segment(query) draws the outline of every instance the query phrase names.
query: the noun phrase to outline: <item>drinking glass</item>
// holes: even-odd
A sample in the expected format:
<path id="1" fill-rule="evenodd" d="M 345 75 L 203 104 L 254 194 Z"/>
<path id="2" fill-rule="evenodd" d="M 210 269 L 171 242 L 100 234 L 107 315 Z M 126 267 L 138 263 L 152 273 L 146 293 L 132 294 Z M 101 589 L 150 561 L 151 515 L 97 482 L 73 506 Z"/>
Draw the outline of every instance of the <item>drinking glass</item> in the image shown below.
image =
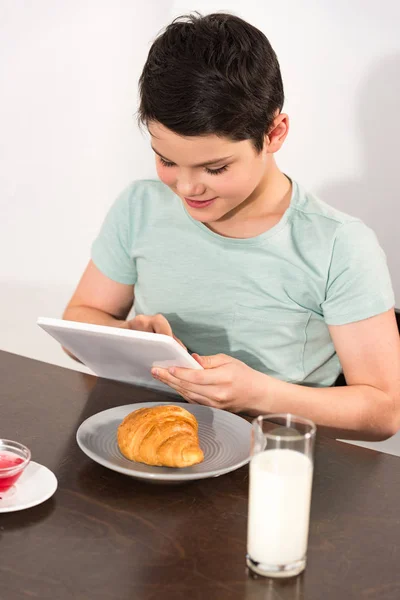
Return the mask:
<path id="1" fill-rule="evenodd" d="M 249 499 L 248 514 L 247 565 L 254 572 L 260 575 L 270 577 L 291 577 L 299 574 L 305 569 L 307 549 L 312 485 L 314 444 L 316 429 L 315 424 L 310 420 L 290 414 L 273 414 L 257 417 L 252 423 L 251 458 L 249 468 Z"/>

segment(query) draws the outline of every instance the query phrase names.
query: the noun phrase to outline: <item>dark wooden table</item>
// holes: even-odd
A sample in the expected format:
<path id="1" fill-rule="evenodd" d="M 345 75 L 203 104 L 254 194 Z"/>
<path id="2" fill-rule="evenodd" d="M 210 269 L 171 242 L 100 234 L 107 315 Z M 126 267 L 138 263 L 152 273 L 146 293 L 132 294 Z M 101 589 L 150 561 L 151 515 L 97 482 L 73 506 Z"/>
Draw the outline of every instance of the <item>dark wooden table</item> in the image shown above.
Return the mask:
<path id="1" fill-rule="evenodd" d="M 113 406 L 145 401 L 166 400 L 163 394 L 94 377 L 0 351 L 0 436 L 22 441 L 31 448 L 34 460 L 49 467 L 57 475 L 59 487 L 54 497 L 39 506 L 19 512 L 0 514 L 0 600 L 35 599 L 46 600 L 156 600 L 287 600 L 366 600 L 400 599 L 400 459 L 336 441 L 318 434 L 307 569 L 301 576 L 284 582 L 250 577 L 245 565 L 248 485 L 248 466 L 221 477 L 177 486 L 169 486 L 144 483 L 106 469 L 92 461 L 81 452 L 75 441 L 76 430 L 82 421 L 93 414 Z"/>

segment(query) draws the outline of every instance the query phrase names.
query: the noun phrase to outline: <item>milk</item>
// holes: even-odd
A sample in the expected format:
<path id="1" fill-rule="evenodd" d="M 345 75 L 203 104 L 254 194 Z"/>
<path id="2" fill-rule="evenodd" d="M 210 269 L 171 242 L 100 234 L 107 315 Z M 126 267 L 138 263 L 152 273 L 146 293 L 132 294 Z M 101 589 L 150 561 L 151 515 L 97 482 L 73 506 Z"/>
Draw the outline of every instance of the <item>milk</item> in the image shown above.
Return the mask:
<path id="1" fill-rule="evenodd" d="M 249 509 L 248 518 L 248 554 L 253 561 L 269 565 L 286 565 L 302 559 L 306 554 L 307 546 L 313 469 L 311 460 L 303 453 L 287 449 L 274 449 L 255 454 L 250 463 Z"/>

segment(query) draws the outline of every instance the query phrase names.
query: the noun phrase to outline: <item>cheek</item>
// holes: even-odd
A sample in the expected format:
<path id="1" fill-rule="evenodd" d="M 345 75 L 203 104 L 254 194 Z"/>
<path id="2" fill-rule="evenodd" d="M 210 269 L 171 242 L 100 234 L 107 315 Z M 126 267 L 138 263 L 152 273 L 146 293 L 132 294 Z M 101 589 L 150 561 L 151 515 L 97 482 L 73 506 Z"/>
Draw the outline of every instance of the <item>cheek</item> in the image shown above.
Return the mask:
<path id="1" fill-rule="evenodd" d="M 238 175 L 236 182 L 235 181 L 238 192 L 240 190 L 241 195 L 245 197 L 249 196 L 259 184 L 265 172 L 265 167 L 261 161 L 253 161 L 243 167 Z"/>
<path id="2" fill-rule="evenodd" d="M 173 168 L 165 167 L 161 165 L 161 166 L 157 164 L 156 167 L 157 174 L 159 178 L 165 185 L 170 186 L 174 185 L 176 177 L 175 178 L 174 170 Z"/>
<path id="3" fill-rule="evenodd" d="M 255 184 L 254 175 L 255 174 L 245 168 L 230 173 L 228 171 L 219 182 L 212 187 L 221 197 L 225 197 L 227 199 L 238 199 L 242 200 L 250 194 Z"/>

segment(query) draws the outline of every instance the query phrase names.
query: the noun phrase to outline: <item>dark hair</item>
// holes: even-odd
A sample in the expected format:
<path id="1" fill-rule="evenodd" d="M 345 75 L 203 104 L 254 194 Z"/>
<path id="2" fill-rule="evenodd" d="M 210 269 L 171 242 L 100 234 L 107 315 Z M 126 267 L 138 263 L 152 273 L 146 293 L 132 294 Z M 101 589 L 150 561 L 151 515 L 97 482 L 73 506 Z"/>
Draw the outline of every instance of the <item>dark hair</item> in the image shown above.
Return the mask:
<path id="1" fill-rule="evenodd" d="M 139 123 L 147 125 L 154 120 L 178 134 L 185 136 L 198 136 L 212 134 L 227 137 L 235 141 L 250 139 L 258 153 L 263 147 L 264 137 L 270 128 L 277 111 L 281 111 L 284 99 L 283 87 L 278 59 L 267 38 L 262 32 L 239 17 L 223 13 L 215 13 L 204 16 L 196 13 L 179 17 L 166 27 L 152 45 L 139 81 L 140 103 L 138 113 Z"/>

